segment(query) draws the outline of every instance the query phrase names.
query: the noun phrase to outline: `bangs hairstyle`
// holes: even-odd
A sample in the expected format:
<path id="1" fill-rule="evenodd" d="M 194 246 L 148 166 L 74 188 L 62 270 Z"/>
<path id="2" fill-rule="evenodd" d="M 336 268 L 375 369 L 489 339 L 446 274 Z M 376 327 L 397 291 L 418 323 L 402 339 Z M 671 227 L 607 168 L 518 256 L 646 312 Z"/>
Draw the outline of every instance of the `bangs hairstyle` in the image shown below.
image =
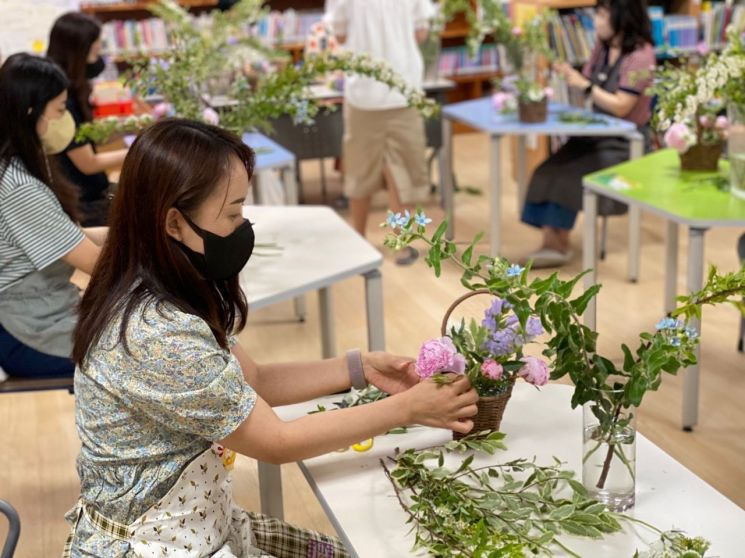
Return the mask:
<path id="1" fill-rule="evenodd" d="M 44 152 L 41 140 L 37 132 L 37 126 L 45 111 L 47 104 L 67 90 L 69 83 L 64 73 L 57 64 L 47 59 L 24 53 L 19 53 L 9 56 L 0 69 L 0 179 L 6 171 L 12 159 L 16 158 L 21 161 L 27 172 L 51 189 L 67 214 L 75 221 L 77 216 L 77 200 L 75 190 L 58 168 L 56 162 L 56 157 L 47 156 Z"/>
<path id="2" fill-rule="evenodd" d="M 133 313 L 142 303 L 171 304 L 183 312 L 197 316 L 207 323 L 221 347 L 228 348 L 228 337 L 233 331 L 243 329 L 247 316 L 247 303 L 237 277 L 222 281 L 206 280 L 192 265 L 177 241 L 166 233 L 166 216 L 171 207 L 190 217 L 199 207 L 230 175 L 232 166 L 237 159 L 245 168 L 249 179 L 253 176 L 255 153 L 233 133 L 205 123 L 182 119 L 166 119 L 145 130 L 134 142 L 124 161 L 116 197 L 112 208 L 108 237 L 80 306 L 79 318 L 74 337 L 73 361 L 81 366 L 86 355 L 110 324 L 121 315 L 119 339 L 127 349 L 126 328 Z"/>
<path id="3" fill-rule="evenodd" d="M 648 8 L 645 0 L 597 0 L 596 9 L 603 8 L 609 12 L 611 26 L 616 34 L 622 34 L 622 42 L 621 49 L 623 54 L 628 54 L 646 44 L 653 45 L 650 20 L 648 14 Z"/>
<path id="4" fill-rule="evenodd" d="M 87 58 L 92 45 L 101 35 L 101 25 L 96 19 L 89 15 L 78 12 L 69 12 L 59 17 L 55 22 L 50 33 L 47 57 L 57 63 L 64 71 L 71 83 L 70 92 L 79 106 L 85 121 L 92 121 L 92 113 L 89 101 L 92 89 L 86 74 Z"/>

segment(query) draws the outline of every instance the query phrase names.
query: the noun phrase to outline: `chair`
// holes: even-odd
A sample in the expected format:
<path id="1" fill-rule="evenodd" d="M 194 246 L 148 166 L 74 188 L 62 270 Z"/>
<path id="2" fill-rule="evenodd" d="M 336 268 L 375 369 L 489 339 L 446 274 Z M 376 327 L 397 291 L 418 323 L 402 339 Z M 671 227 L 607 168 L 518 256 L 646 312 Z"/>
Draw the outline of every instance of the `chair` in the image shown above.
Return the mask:
<path id="1" fill-rule="evenodd" d="M 745 348 L 745 315 L 741 315 L 739 335 L 738 344 L 738 351 L 743 352 Z M 745 234 L 740 236 L 738 243 L 738 256 L 740 260 L 742 265 L 745 266 Z"/>
<path id="2" fill-rule="evenodd" d="M 8 503 L 0 499 L 0 513 L 4 514 L 7 517 L 9 524 L 8 534 L 4 545 L 0 554 L 0 558 L 12 558 L 20 536 L 20 519 L 15 509 Z"/>
<path id="3" fill-rule="evenodd" d="M 30 391 L 40 391 L 62 389 L 66 389 L 70 394 L 74 393 L 73 381 L 73 377 L 53 378 L 32 378 L 14 377 L 10 376 L 7 380 L 0 382 L 0 394 Z"/>

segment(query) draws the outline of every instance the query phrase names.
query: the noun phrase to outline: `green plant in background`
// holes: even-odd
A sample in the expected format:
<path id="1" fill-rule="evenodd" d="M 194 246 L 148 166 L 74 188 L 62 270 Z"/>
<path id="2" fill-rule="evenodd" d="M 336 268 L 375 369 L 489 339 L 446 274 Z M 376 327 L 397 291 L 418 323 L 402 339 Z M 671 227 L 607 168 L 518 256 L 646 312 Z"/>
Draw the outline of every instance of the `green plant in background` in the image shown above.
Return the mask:
<path id="1" fill-rule="evenodd" d="M 385 64 L 365 56 L 324 54 L 308 57 L 300 67 L 289 64 L 287 56 L 265 46 L 249 31 L 265 12 L 262 0 L 242 0 L 226 13 L 214 12 L 209 26 L 203 28 L 180 6 L 172 0 L 160 0 L 150 7 L 154 14 L 166 21 L 173 45 L 168 52 L 153 58 L 134 56 L 129 60 L 132 66 L 126 82 L 136 94 L 145 97 L 153 93 L 162 94 L 169 105 L 160 116 L 167 114 L 218 124 L 237 133 L 253 129 L 268 130 L 270 119 L 289 114 L 297 122 L 310 122 L 320 108 L 310 95 L 309 87 L 315 80 L 335 71 L 360 74 L 380 81 L 404 94 L 410 106 L 414 107 L 426 117 L 433 116 L 439 107 L 421 92 L 411 88 Z M 134 118 L 118 123 L 111 119 L 90 123 L 79 130 L 78 139 L 92 139 L 102 141 L 113 133 L 129 132 L 152 124 L 152 118 Z"/>
<path id="2" fill-rule="evenodd" d="M 567 280 L 560 279 L 557 273 L 544 278 L 529 279 L 529 268 L 519 270 L 503 259 L 474 254 L 480 235 L 463 251 L 455 243 L 444 238 L 448 223 L 443 222 L 431 236 L 426 231 L 427 218 L 420 210 L 405 220 L 399 215 L 389 219 L 384 225 L 393 229 L 385 238 L 385 246 L 397 251 L 416 242 L 425 244 L 427 251 L 425 261 L 439 278 L 442 264 L 445 260 L 462 270 L 461 284 L 470 291 L 486 290 L 510 304 L 524 331 L 531 316 L 538 316 L 549 337 L 543 355 L 550 360 L 551 379 L 556 380 L 569 376 L 575 386 L 571 402 L 573 408 L 590 402 L 600 425 L 594 440 L 607 447 L 607 455 L 596 488 L 604 488 L 612 457 L 617 454 L 616 434 L 623 430 L 629 417 L 625 411 L 639 407 L 645 394 L 660 387 L 663 374 L 676 374 L 679 370 L 697 362 L 694 351 L 698 341 L 698 333 L 687 324 L 692 317 L 700 317 L 702 305 L 728 303 L 745 312 L 740 298 L 745 291 L 745 271 L 720 275 L 715 268 L 711 269 L 706 283 L 700 292 L 679 298 L 680 305 L 670 317 L 665 318 L 657 324 L 654 332 L 644 332 L 639 335 L 639 345 L 634 351 L 624 343 L 621 347 L 622 362 L 617 363 L 597 351 L 598 334 L 582 323 L 581 319 L 590 301 L 599 293 L 600 285 L 594 285 L 577 296 L 573 295 L 575 288 L 586 272 Z"/>
<path id="3" fill-rule="evenodd" d="M 556 56 L 549 44 L 547 30 L 549 22 L 557 16 L 553 10 L 546 10 L 519 26 L 514 25 L 500 0 L 479 0 L 475 2 L 468 0 L 443 0 L 441 8 L 443 19 L 449 20 L 459 13 L 464 13 L 469 26 L 466 42 L 470 56 L 475 56 L 481 46 L 488 37 L 492 37 L 495 43 L 503 46 L 513 75 L 504 80 L 496 80 L 495 85 L 496 89 L 513 87 L 523 102 L 539 102 L 552 93 L 543 86 L 539 58 L 549 64 Z"/>
<path id="4" fill-rule="evenodd" d="M 709 545 L 704 539 L 689 539 L 681 532 L 666 532 L 629 516 L 610 512 L 605 505 L 592 499 L 572 471 L 562 469 L 562 462 L 556 458 L 550 466 L 537 465 L 534 459 L 516 459 L 503 463 L 475 466 L 474 461 L 478 454 L 493 455 L 496 451 L 505 449 L 503 433 L 495 432 L 484 438 L 467 438 L 435 448 L 397 452 L 381 464 L 412 527 L 416 548 L 424 549 L 436 557 L 521 558 L 528 556 L 553 556 L 555 551 L 574 557 L 580 557 L 559 538 L 568 535 L 597 539 L 622 530 L 622 523 L 626 522 L 644 526 L 659 535 L 659 541 L 652 546 L 649 553 L 635 553 L 636 558 L 702 558 Z"/>

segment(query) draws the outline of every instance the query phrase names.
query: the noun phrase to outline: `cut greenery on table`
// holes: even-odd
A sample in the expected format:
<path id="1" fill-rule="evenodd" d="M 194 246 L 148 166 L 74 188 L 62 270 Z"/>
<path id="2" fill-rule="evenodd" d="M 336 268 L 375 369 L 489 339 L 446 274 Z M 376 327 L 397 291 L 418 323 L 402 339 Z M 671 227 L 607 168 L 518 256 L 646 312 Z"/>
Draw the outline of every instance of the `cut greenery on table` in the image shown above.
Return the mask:
<path id="1" fill-rule="evenodd" d="M 493 455 L 497 450 L 505 449 L 504 434 L 496 432 L 483 439 L 468 438 L 436 448 L 398 452 L 381 464 L 412 527 L 415 548 L 424 549 L 436 557 L 501 558 L 521 558 L 527 556 L 552 556 L 557 552 L 579 558 L 565 539 L 567 535 L 599 539 L 608 534 L 621 532 L 623 522 L 640 525 L 656 533 L 660 539 L 649 552 L 634 554 L 639 557 L 701 558 L 709 546 L 703 538 L 691 539 L 679 532 L 666 532 L 630 516 L 610 512 L 605 505 L 592 499 L 572 471 L 565 470 L 558 458 L 550 465 L 537 465 L 534 459 L 520 459 L 480 466 L 474 460 L 481 454 Z"/>

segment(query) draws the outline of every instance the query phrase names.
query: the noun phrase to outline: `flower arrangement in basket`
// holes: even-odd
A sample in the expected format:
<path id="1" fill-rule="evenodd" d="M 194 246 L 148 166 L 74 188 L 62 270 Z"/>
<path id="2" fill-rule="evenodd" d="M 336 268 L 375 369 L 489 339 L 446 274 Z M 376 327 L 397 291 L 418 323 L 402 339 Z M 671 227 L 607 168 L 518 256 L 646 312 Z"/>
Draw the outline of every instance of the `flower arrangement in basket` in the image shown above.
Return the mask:
<path id="1" fill-rule="evenodd" d="M 679 153 L 682 171 L 716 171 L 726 137 L 729 124 L 728 118 L 720 114 L 722 107 L 717 104 L 709 104 L 699 108 L 695 117 L 671 125 L 664 134 L 664 141 L 667 146 L 675 149 Z"/>
<path id="2" fill-rule="evenodd" d="M 474 418 L 474 433 L 486 433 L 498 430 L 516 379 L 521 378 L 536 386 L 546 385 L 549 373 L 546 363 L 537 357 L 523 355 L 523 347 L 544 333 L 540 319 L 530 315 L 523 325 L 513 311 L 510 303 L 494 295 L 486 288 L 464 294 L 452 303 L 445 314 L 441 327 L 442 337 L 427 341 L 421 346 L 416 364 L 416 371 L 422 379 L 445 373 L 466 374 L 480 398 L 477 404 L 478 413 Z M 476 295 L 487 295 L 493 299 L 480 324 L 473 319 L 467 324 L 462 319 L 459 325 L 452 325 L 448 332 L 449 318 L 460 303 Z M 506 277 L 518 277 L 524 269 L 513 265 L 505 270 Z M 453 439 L 461 439 L 465 435 L 453 431 Z"/>
<path id="3" fill-rule="evenodd" d="M 663 374 L 673 374 L 696 362 L 697 332 L 688 322 L 701 317 L 701 306 L 728 303 L 745 313 L 741 297 L 745 291 L 745 270 L 721 275 L 712 267 L 702 291 L 678 299 L 682 304 L 652 331 L 639 333 L 639 344 L 635 351 L 625 344 L 621 345 L 620 358 L 610 359 L 597 351 L 598 334 L 582 323 L 582 317 L 589 303 L 600 290 L 600 285 L 591 285 L 578 295 L 573 292 L 585 273 L 563 281 L 557 274 L 529 279 L 529 268 L 519 268 L 502 259 L 473 254 L 481 235 L 462 251 L 451 241 L 444 238 L 448 223 L 443 222 L 431 236 L 425 228 L 430 220 L 419 210 L 415 215 L 390 215 L 385 225 L 393 230 L 384 240 L 387 247 L 399 250 L 415 242 L 427 245 L 426 262 L 439 277 L 443 261 L 461 268 L 461 283 L 471 294 L 486 291 L 495 298 L 480 327 L 452 327 L 449 336 L 438 342 L 448 349 L 436 352 L 448 357 L 434 361 L 441 365 L 429 367 L 428 343 L 423 349 L 425 367 L 420 367 L 420 373 L 452 370 L 467 373 L 476 386 L 488 386 L 492 376 L 499 376 L 494 388 L 509 389 L 509 379 L 519 375 L 537 385 L 545 383 L 545 365 L 521 355 L 520 346 L 545 330 L 543 356 L 549 360 L 550 379 L 557 380 L 568 376 L 574 384 L 572 407 L 585 406 L 583 483 L 589 494 L 616 510 L 626 509 L 634 503 L 635 471 L 635 441 L 634 416 L 647 391 L 660 389 Z M 434 376 L 439 381 L 448 382 L 448 376 Z"/>
<path id="4" fill-rule="evenodd" d="M 502 2 L 497 0 L 480 0 L 477 4 L 467 0 L 451 0 L 444 3 L 443 8 L 447 18 L 452 17 L 453 13 L 464 12 L 469 25 L 469 35 L 467 39 L 467 45 L 472 56 L 477 53 L 486 36 L 493 36 L 495 43 L 503 47 L 513 75 L 508 79 L 494 81 L 496 92 L 493 99 L 496 110 L 505 113 L 517 111 L 521 122 L 542 122 L 546 120 L 548 101 L 553 93 L 551 88 L 545 87 L 542 81 L 541 64 L 549 62 L 554 59 L 554 52 L 550 47 L 547 31 L 548 23 L 556 16 L 554 11 L 547 10 L 520 25 L 514 25 L 506 11 Z"/>

